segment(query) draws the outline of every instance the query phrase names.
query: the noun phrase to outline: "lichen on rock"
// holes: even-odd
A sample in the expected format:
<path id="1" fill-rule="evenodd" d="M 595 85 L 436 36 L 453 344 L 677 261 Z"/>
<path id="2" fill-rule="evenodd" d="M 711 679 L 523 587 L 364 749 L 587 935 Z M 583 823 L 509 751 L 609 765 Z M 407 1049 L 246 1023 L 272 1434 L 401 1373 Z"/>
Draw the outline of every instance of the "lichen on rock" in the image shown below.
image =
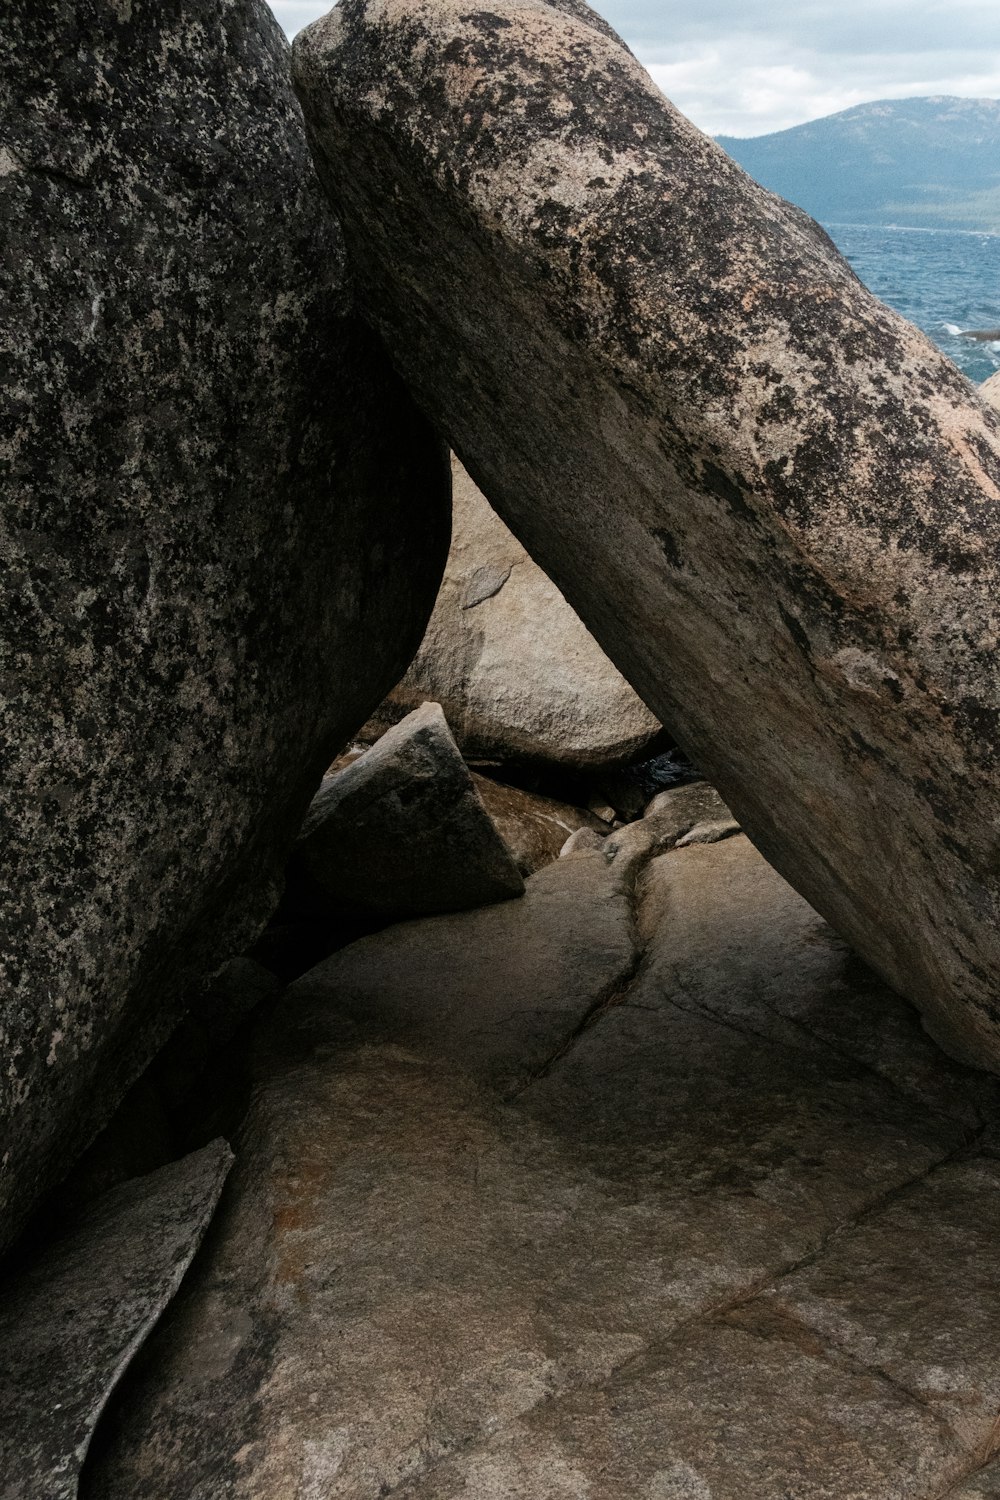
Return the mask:
<path id="1" fill-rule="evenodd" d="M 321 176 L 342 216 L 369 313 L 406 377 L 488 499 L 776 867 L 900 991 L 917 1003 L 937 1038 L 966 1059 L 1000 1069 L 1000 679 L 1000 418 L 928 339 L 870 295 L 816 224 L 754 183 L 665 99 L 632 55 L 585 6 L 506 0 L 476 10 L 454 0 L 346 0 L 296 39 L 295 77 Z"/>

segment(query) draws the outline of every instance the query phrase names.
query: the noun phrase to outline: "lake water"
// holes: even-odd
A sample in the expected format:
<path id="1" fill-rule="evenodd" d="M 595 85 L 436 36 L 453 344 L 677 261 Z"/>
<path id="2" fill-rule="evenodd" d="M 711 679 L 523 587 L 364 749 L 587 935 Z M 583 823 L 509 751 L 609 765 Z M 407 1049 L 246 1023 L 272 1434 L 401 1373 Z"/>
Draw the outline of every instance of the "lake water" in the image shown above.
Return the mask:
<path id="1" fill-rule="evenodd" d="M 1000 329 L 1000 235 L 937 230 L 884 228 L 828 223 L 824 226 L 865 284 L 882 300 L 919 327 L 972 379 L 979 383 L 1000 368 L 1000 342 L 983 344 L 957 337 L 959 329 Z"/>

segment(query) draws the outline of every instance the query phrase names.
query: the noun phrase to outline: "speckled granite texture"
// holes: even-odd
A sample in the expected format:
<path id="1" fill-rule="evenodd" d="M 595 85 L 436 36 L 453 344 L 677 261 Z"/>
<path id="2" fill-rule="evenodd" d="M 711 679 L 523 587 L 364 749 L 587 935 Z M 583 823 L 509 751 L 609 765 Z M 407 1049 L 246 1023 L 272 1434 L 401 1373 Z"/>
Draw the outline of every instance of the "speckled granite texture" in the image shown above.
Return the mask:
<path id="1" fill-rule="evenodd" d="M 15 0 L 5 8 L 0 76 L 0 554 L 4 568 L 0 659 L 0 1248 L 14 1233 L 31 1203 L 93 1134 L 177 1018 L 183 990 L 247 943 L 273 906 L 277 871 L 326 763 L 404 671 L 428 618 L 448 545 L 446 458 L 352 310 L 339 231 L 316 185 L 288 75 L 288 46 L 262 0 Z"/>
<path id="2" fill-rule="evenodd" d="M 295 41 L 295 71 L 322 177 L 341 213 L 370 311 L 403 372 L 479 487 L 777 868 L 897 988 L 919 1004 L 936 1036 L 964 1058 L 1000 1068 L 1000 677 L 1000 418 L 925 337 L 870 296 L 815 223 L 759 187 L 665 100 L 630 53 L 584 5 L 505 0 L 472 8 L 461 0 L 346 0 Z"/>

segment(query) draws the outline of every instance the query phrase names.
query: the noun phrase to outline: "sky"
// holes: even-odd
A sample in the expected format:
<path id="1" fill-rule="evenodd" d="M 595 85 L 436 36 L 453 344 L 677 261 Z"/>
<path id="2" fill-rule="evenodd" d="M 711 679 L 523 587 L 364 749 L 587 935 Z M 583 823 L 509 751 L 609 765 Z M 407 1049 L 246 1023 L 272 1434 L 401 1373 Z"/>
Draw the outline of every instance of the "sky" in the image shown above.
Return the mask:
<path id="1" fill-rule="evenodd" d="M 778 130 L 874 99 L 950 94 L 971 97 L 1000 97 L 1000 0 L 599 0 L 597 7 L 618 30 L 672 101 L 707 133 L 752 136 Z M 271 0 L 272 7 L 289 34 L 329 9 L 329 0 Z"/>

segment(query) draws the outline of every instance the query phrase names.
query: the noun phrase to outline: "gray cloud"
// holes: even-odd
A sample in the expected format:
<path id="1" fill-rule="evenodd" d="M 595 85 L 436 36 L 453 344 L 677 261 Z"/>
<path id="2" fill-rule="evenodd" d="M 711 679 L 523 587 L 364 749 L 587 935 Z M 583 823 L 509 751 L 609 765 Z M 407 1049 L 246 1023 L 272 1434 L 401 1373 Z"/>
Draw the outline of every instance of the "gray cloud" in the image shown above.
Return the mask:
<path id="1" fill-rule="evenodd" d="M 996 0 L 866 0 L 806 0 L 702 0 L 695 5 L 649 0 L 605 0 L 597 7 L 648 61 L 672 61 L 677 48 L 692 44 L 717 43 L 743 36 L 756 44 L 767 43 L 783 51 L 790 48 L 812 53 L 852 56 L 935 52 L 956 48 L 970 53 L 981 49 L 997 52 L 998 38 Z"/>
<path id="2" fill-rule="evenodd" d="M 298 30 L 320 16 L 326 14 L 331 7 L 329 0 L 268 0 L 272 9 L 289 36 L 294 36 Z"/>
<path id="3" fill-rule="evenodd" d="M 600 0 L 597 7 L 623 35 L 669 97 L 706 132 L 751 135 L 779 129 L 872 99 L 930 94 L 1000 97 L 1000 30 L 996 0 L 696 0 Z M 270 0 L 289 34 L 330 8 L 327 0 Z"/>

